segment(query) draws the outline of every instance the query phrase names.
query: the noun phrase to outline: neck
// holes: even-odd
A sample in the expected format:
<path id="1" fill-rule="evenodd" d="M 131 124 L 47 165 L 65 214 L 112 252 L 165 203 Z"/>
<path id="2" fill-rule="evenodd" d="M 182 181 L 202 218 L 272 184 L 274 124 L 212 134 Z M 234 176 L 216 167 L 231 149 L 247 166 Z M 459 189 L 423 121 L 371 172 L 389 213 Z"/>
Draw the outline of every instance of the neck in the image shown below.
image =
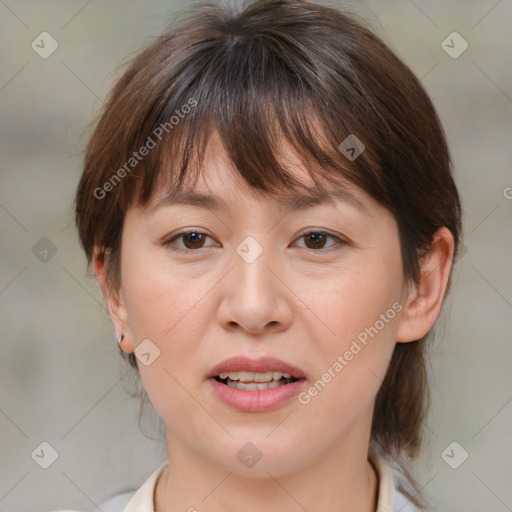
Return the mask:
<path id="1" fill-rule="evenodd" d="M 359 443 L 362 448 L 354 448 L 350 441 L 321 454 L 317 460 L 290 473 L 276 477 L 267 471 L 268 477 L 250 477 L 238 474 L 200 454 L 167 431 L 167 444 L 170 463 L 159 479 L 155 491 L 155 512 L 168 512 L 175 510 L 214 512 L 229 512 L 241 510 L 248 512 L 292 510 L 314 512 L 375 512 L 378 498 L 378 479 L 372 466 L 367 459 L 367 444 Z"/>

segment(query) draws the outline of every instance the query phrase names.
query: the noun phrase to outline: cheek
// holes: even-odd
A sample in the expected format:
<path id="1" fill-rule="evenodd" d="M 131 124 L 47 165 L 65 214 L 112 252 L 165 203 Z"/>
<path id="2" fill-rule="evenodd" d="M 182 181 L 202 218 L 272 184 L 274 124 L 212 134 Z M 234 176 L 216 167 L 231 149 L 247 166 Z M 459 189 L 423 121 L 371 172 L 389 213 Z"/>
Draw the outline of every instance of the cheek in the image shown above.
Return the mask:
<path id="1" fill-rule="evenodd" d="M 151 259 L 151 255 L 134 246 L 132 251 L 126 251 L 122 264 L 122 274 L 124 297 L 130 329 L 136 347 L 144 340 L 148 339 L 157 346 L 158 357 L 147 367 L 139 361 L 139 370 L 145 387 L 156 409 L 163 415 L 170 396 L 177 398 L 173 405 L 179 410 L 179 398 L 184 392 L 179 383 L 190 387 L 183 375 L 184 362 L 193 360 L 200 340 L 204 339 L 205 319 L 208 315 L 208 301 L 203 297 L 212 284 L 196 284 L 184 274 L 170 268 L 166 259 L 161 257 Z M 190 405 L 190 397 L 184 395 L 183 399 Z M 173 410 L 166 410 L 164 414 L 173 415 Z"/>
<path id="2" fill-rule="evenodd" d="M 312 416 L 320 415 L 325 406 L 343 416 L 352 410 L 355 415 L 364 408 L 363 404 L 374 398 L 385 374 L 395 345 L 395 334 L 402 305 L 398 302 L 400 295 L 402 279 L 400 260 L 393 259 L 393 255 L 385 261 L 381 255 L 379 259 L 373 257 L 361 258 L 350 269 L 346 269 L 337 279 L 324 280 L 322 293 L 310 291 L 305 301 L 322 321 L 308 324 L 318 326 L 310 333 L 315 342 L 315 376 L 310 405 L 318 411 Z"/>
<path id="3" fill-rule="evenodd" d="M 166 344 L 170 340 L 180 339 L 179 334 L 186 324 L 188 328 L 188 335 L 191 336 L 190 328 L 194 329 L 197 323 L 191 320 L 202 308 L 201 297 L 205 294 L 204 287 L 195 285 L 183 273 L 171 268 L 169 262 L 165 257 L 165 251 L 144 250 L 135 246 L 133 251 L 126 251 L 122 264 L 122 279 L 129 323 L 137 342 L 144 338 L 154 339 Z"/>
<path id="4" fill-rule="evenodd" d="M 402 278 L 400 262 L 390 258 L 386 260 L 368 255 L 357 258 L 352 262 L 339 271 L 321 279 L 305 282 L 299 294 L 310 311 L 309 316 L 313 319 L 307 323 L 316 330 L 314 337 L 321 346 L 324 354 L 338 351 L 350 345 L 350 341 L 377 324 L 377 329 L 386 335 L 395 328 L 397 312 L 392 306 L 400 299 Z M 384 314 L 384 325 L 381 319 Z"/>

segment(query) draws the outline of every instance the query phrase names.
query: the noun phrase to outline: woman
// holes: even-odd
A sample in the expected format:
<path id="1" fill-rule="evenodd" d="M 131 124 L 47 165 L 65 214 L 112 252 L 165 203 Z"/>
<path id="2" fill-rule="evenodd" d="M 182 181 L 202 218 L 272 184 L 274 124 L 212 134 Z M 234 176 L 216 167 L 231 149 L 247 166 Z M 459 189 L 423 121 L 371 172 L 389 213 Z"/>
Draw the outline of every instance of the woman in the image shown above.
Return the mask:
<path id="1" fill-rule="evenodd" d="M 428 506 L 407 469 L 407 460 L 418 455 L 428 396 L 426 361 L 427 340 L 449 288 L 453 262 L 460 246 L 462 206 L 452 177 L 446 139 L 432 103 L 416 77 L 380 39 L 349 14 L 311 3 L 282 0 L 261 0 L 238 10 L 213 4 L 195 8 L 188 20 L 159 37 L 136 57 L 115 86 L 88 145 L 83 172 L 76 195 L 76 220 L 81 243 L 104 293 L 122 354 L 139 374 L 150 401 L 165 423 L 168 458 L 136 492 L 117 496 L 100 505 L 102 511 L 283 511 L 418 511 Z"/>

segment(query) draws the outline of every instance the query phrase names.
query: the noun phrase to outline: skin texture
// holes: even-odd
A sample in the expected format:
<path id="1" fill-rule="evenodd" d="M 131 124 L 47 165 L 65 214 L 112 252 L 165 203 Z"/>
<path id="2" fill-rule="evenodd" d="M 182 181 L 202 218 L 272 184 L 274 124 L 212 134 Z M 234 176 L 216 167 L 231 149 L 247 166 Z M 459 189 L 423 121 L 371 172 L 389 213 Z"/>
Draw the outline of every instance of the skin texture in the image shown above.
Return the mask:
<path id="1" fill-rule="evenodd" d="M 252 191 L 232 169 L 217 136 L 212 136 L 204 173 L 194 190 L 224 198 L 229 203 L 229 211 L 216 211 L 189 205 L 165 205 L 153 213 L 133 207 L 126 213 L 122 239 L 122 289 L 110 290 L 98 247 L 92 261 L 117 333 L 125 334 L 121 347 L 129 354 L 147 337 L 160 349 L 160 355 L 149 367 L 139 363 L 141 377 L 152 404 L 165 422 L 170 466 L 158 481 L 155 496 L 155 511 L 188 510 L 191 506 L 202 511 L 299 511 L 320 512 L 349 511 L 370 512 L 376 509 L 377 478 L 367 459 L 373 404 L 396 342 L 410 342 L 424 336 L 434 324 L 441 307 L 453 257 L 453 235 L 444 227 L 436 232 L 431 252 L 422 265 L 422 278 L 418 286 L 407 286 L 402 273 L 397 223 L 391 213 L 362 190 L 351 190 L 367 209 L 366 213 L 341 202 L 287 213 L 276 198 Z M 215 396 L 205 376 L 214 365 L 233 355 L 274 356 L 304 370 L 307 390 L 349 347 L 358 334 L 373 325 L 396 302 L 403 307 L 306 406 L 295 399 L 269 412 L 244 413 L 228 407 Z M 184 254 L 160 243 L 188 227 L 208 235 L 202 244 L 184 237 L 174 241 L 174 247 L 197 247 Z M 263 253 L 250 265 L 236 253 L 236 247 L 249 235 L 261 245 Z M 243 466 L 236 454 L 247 442 L 253 443 L 263 456 L 252 468 Z M 282 154 L 305 184 L 312 180 L 291 152 Z M 345 242 L 328 237 L 323 244 L 300 235 L 305 231 L 327 231 Z"/>

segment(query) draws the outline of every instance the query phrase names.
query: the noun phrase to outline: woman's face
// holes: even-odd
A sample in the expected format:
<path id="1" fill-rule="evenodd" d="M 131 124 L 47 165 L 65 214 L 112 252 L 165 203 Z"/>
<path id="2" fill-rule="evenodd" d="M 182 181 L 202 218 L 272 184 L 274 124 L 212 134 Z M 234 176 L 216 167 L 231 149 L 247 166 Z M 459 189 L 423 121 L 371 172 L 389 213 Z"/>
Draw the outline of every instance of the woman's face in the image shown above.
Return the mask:
<path id="1" fill-rule="evenodd" d="M 350 189 L 359 206 L 337 197 L 332 203 L 286 206 L 280 200 L 253 192 L 230 167 L 217 138 L 212 140 L 207 158 L 206 173 L 198 181 L 193 192 L 212 195 L 224 208 L 213 205 L 164 203 L 154 210 L 130 209 L 126 215 L 122 239 L 121 312 L 125 336 L 135 344 L 142 381 L 152 403 L 165 422 L 169 443 L 179 443 L 194 453 L 239 474 L 267 476 L 266 470 L 276 476 L 319 461 L 327 453 L 367 450 L 374 400 L 395 346 L 406 289 L 402 272 L 398 228 L 391 213 L 360 189 Z M 302 181 L 310 184 L 310 176 L 289 153 L 288 162 Z M 243 373 L 221 383 L 214 376 L 226 372 L 259 370 L 257 374 Z M 261 374 L 280 370 L 299 379 L 285 384 L 279 373 Z M 231 358 L 245 358 L 225 367 L 221 363 Z M 250 382 L 271 379 L 272 383 L 258 385 Z M 178 235 L 185 230 L 196 234 Z"/>

